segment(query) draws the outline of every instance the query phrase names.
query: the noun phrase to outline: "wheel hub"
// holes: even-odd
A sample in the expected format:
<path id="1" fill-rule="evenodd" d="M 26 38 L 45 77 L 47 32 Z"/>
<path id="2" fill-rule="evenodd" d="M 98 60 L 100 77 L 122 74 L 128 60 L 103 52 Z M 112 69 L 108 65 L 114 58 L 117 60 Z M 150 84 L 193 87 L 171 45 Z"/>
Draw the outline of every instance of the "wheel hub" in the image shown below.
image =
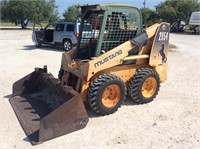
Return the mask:
<path id="1" fill-rule="evenodd" d="M 71 44 L 69 42 L 65 42 L 64 45 L 64 47 L 67 51 L 71 49 Z"/>
<path id="2" fill-rule="evenodd" d="M 144 81 L 144 82 L 142 86 L 142 94 L 145 98 L 149 98 L 154 95 L 155 92 L 157 88 L 157 82 L 155 78 L 154 77 L 150 77 L 148 78 Z"/>
<path id="3" fill-rule="evenodd" d="M 102 95 L 102 102 L 105 107 L 110 108 L 114 107 L 118 102 L 120 99 L 121 95 L 119 86 L 114 84 L 112 84 L 107 87 L 105 89 Z"/>

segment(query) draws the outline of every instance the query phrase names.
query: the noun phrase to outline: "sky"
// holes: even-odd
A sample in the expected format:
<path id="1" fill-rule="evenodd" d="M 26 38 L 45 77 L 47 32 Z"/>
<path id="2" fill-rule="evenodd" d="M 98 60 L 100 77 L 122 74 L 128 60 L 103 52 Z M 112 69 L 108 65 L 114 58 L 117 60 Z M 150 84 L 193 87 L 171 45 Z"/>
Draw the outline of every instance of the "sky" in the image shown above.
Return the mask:
<path id="1" fill-rule="evenodd" d="M 144 7 L 143 2 L 145 1 L 143 0 L 97 0 L 99 1 L 91 0 L 73 0 L 75 1 L 69 0 L 56 0 L 56 3 L 58 7 L 58 11 L 60 16 L 62 17 L 63 12 L 67 9 L 67 7 L 72 5 L 74 4 L 78 4 L 82 5 L 87 4 L 101 4 L 110 3 L 114 3 L 129 4 L 137 7 L 140 8 Z M 152 9 L 154 9 L 154 6 L 158 4 L 164 0 L 146 0 L 146 7 L 148 7 Z"/>

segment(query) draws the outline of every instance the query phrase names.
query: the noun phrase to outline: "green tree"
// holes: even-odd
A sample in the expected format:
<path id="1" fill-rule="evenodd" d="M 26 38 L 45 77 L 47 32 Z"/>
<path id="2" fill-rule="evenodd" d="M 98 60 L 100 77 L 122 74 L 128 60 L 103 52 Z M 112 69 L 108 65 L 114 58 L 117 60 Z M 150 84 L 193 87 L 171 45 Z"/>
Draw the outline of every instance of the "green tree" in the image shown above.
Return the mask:
<path id="1" fill-rule="evenodd" d="M 81 5 L 71 5 L 73 6 L 69 6 L 65 11 L 63 14 L 64 20 L 65 21 L 73 22 L 76 21 L 77 18 L 81 16 L 81 14 L 78 10 L 78 7 Z"/>
<path id="2" fill-rule="evenodd" d="M 26 28 L 27 25 L 29 21 L 32 21 L 34 23 L 40 23 L 43 21 L 55 20 L 58 19 L 57 7 L 56 6 L 55 0 L 37 0 L 30 1 L 32 0 L 26 0 L 14 1 L 10 0 L 4 4 L 4 8 L 5 14 L 3 11 L 2 16 L 3 14 L 2 18 L 5 19 L 9 20 L 13 22 L 17 22 L 20 23 L 22 28 Z"/>
<path id="3" fill-rule="evenodd" d="M 34 1 L 35 3 L 34 2 L 33 8 L 35 11 L 31 17 L 34 23 L 41 23 L 42 21 L 46 21 L 51 22 L 58 21 L 59 19 L 58 12 L 55 0 L 47 0 L 49 1 L 43 0 L 39 0 L 41 1 Z"/>
<path id="4" fill-rule="evenodd" d="M 145 27 L 153 25 L 155 23 L 161 22 L 160 21 L 158 15 L 156 12 L 157 11 L 152 10 L 148 8 L 141 8 L 140 10 L 142 14 L 142 17 L 143 23 L 145 26 Z"/>
<path id="5" fill-rule="evenodd" d="M 0 17 L 1 20 L 5 20 L 6 21 L 8 17 L 8 9 L 6 9 L 8 6 L 8 2 L 5 0 L 4 0 L 0 2 L 0 15 L 1 19 Z"/>
<path id="6" fill-rule="evenodd" d="M 59 20 L 59 14 L 57 9 L 58 7 L 56 4 L 55 0 L 49 0 L 49 1 L 46 5 L 46 10 L 50 11 L 49 12 L 49 16 L 48 21 L 50 22 L 54 22 Z"/>
<path id="7" fill-rule="evenodd" d="M 188 22 L 190 17 L 191 13 L 195 11 L 199 11 L 200 9 L 200 2 L 199 4 L 198 0 L 164 0 L 166 1 L 162 2 L 156 6 L 156 10 L 159 15 L 160 19 L 167 22 L 172 23 L 175 21 L 183 20 L 187 22 Z"/>

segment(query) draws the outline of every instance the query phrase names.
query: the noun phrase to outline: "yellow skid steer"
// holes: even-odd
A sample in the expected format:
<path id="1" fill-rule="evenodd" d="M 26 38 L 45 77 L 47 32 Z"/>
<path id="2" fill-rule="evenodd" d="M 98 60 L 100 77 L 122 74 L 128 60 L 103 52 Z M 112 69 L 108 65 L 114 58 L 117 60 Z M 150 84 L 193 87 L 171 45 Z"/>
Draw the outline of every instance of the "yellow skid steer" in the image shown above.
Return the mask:
<path id="1" fill-rule="evenodd" d="M 167 61 L 170 25 L 164 22 L 159 24 L 155 24 L 149 27 L 144 32 L 142 22 L 141 14 L 138 8 L 129 5 L 113 4 L 105 4 L 103 5 L 96 5 L 84 6 L 79 8 L 82 13 L 78 42 L 75 48 L 70 51 L 63 53 L 62 57 L 61 66 L 59 73 L 58 78 L 54 78 L 51 74 L 47 72 L 47 65 L 42 68 L 37 68 L 31 73 L 13 84 L 13 97 L 9 100 L 17 116 L 19 121 L 32 144 L 37 144 L 54 138 L 84 128 L 87 124 L 89 120 L 84 104 L 89 104 L 92 109 L 97 113 L 101 115 L 107 115 L 116 112 L 126 98 L 127 93 L 134 102 L 143 104 L 152 101 L 156 96 L 160 88 L 160 84 L 166 80 L 167 68 Z M 92 36 L 87 36 L 87 34 L 92 34 Z"/>

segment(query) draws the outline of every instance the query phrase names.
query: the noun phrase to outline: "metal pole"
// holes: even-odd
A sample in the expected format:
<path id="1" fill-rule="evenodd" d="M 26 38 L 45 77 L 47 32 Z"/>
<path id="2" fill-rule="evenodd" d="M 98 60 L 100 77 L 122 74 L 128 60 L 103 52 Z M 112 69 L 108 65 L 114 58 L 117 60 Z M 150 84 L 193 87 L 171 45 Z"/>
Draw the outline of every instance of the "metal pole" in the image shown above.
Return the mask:
<path id="1" fill-rule="evenodd" d="M 144 6 L 145 9 L 146 1 L 146 0 L 144 0 L 143 4 Z"/>

